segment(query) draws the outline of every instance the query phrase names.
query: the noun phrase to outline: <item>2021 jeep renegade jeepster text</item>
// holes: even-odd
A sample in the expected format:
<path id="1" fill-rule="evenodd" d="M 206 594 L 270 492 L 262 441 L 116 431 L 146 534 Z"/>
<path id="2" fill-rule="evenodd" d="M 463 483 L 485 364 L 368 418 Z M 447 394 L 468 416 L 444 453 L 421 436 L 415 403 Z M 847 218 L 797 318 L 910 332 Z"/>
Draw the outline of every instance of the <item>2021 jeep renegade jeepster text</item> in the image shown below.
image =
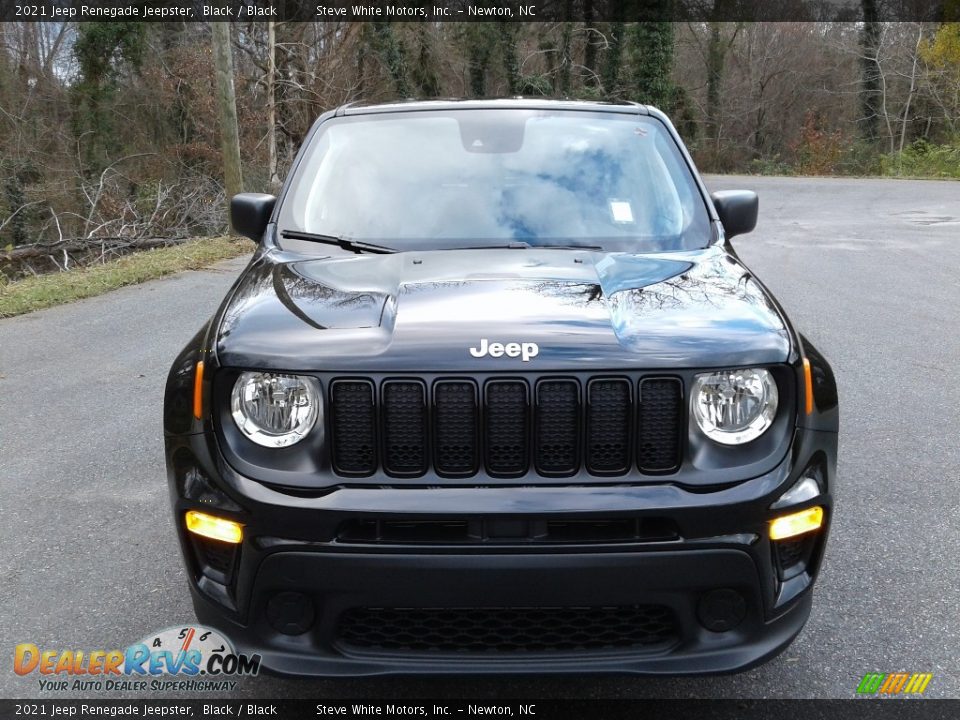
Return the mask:
<path id="1" fill-rule="evenodd" d="M 312 128 L 278 197 L 246 193 L 232 199 L 232 226 L 259 243 L 253 258 L 215 314 L 175 360 L 167 382 L 164 421 L 170 493 L 197 616 L 277 672 L 297 675 L 548 672 L 708 673 L 744 669 L 774 656 L 798 634 L 808 616 L 831 517 L 838 428 L 837 392 L 831 367 L 809 341 L 795 331 L 772 295 L 741 262 L 728 241 L 756 224 L 758 201 L 753 192 L 707 192 L 676 132 L 662 112 L 641 105 L 512 100 L 410 103 L 340 109 L 323 115 Z"/>

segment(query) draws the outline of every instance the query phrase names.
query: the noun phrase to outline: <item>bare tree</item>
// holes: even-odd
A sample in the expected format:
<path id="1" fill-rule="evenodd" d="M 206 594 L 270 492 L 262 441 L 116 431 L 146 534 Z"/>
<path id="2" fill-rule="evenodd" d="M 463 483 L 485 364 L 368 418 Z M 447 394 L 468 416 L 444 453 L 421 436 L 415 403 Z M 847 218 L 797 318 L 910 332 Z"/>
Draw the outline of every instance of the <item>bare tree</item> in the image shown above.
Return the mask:
<path id="1" fill-rule="evenodd" d="M 906 137 L 908 124 L 910 120 L 910 113 L 911 105 L 917 86 L 917 72 L 920 55 L 920 50 L 923 38 L 923 25 L 918 23 L 917 39 L 913 54 L 911 69 L 909 77 L 909 88 L 903 110 L 899 146 L 899 152 L 902 154 Z"/>
<path id="2" fill-rule="evenodd" d="M 221 124 L 221 141 L 224 170 L 225 187 L 227 199 L 227 215 L 229 220 L 229 201 L 232 196 L 241 192 L 243 186 L 241 165 L 239 135 L 229 22 L 215 22 L 211 24 L 213 49 L 215 58 L 217 97 Z"/>
<path id="3" fill-rule="evenodd" d="M 268 61 L 267 68 L 267 93 L 268 115 L 267 127 L 268 151 L 268 168 L 271 189 L 275 191 L 279 187 L 280 181 L 277 170 L 276 115 L 275 80 L 276 68 L 275 57 L 276 43 L 275 24 L 272 20 L 267 23 L 268 29 L 267 52 Z"/>

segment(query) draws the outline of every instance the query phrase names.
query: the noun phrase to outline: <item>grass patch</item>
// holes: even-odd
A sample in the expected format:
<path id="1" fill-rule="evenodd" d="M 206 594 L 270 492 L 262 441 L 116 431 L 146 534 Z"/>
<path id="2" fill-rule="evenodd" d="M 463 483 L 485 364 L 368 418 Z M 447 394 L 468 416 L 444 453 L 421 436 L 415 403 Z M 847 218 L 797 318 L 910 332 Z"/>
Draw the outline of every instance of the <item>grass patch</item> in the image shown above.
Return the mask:
<path id="1" fill-rule="evenodd" d="M 249 240 L 225 237 L 217 237 L 194 240 L 173 246 L 137 252 L 99 265 L 93 265 L 64 272 L 46 274 L 10 282 L 0 276 L 0 318 L 10 317 L 69 302 L 98 295 L 124 286 L 136 284 L 186 270 L 202 269 L 218 261 L 250 253 L 253 248 Z"/>

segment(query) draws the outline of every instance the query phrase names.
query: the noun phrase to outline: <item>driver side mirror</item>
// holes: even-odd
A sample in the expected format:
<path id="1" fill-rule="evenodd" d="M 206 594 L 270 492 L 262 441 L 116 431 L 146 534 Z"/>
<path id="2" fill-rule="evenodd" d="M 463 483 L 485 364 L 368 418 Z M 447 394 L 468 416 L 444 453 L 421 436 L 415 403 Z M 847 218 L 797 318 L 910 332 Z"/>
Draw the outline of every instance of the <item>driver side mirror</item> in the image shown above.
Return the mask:
<path id="1" fill-rule="evenodd" d="M 727 190 L 712 193 L 711 197 L 720 220 L 724 228 L 725 235 L 728 239 L 738 235 L 751 232 L 755 227 L 757 222 L 759 201 L 756 192 L 744 190 Z"/>
<path id="2" fill-rule="evenodd" d="M 230 220 L 234 232 L 249 238 L 256 243 L 260 242 L 268 224 L 276 202 L 276 196 L 259 193 L 241 193 L 232 197 L 230 205 Z"/>

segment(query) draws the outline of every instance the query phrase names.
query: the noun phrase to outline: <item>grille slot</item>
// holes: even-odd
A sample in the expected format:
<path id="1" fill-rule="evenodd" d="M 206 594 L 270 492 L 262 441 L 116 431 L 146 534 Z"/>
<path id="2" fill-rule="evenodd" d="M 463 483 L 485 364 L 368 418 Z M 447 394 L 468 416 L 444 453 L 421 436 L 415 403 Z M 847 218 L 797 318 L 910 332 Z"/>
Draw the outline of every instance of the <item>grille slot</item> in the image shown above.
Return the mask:
<path id="1" fill-rule="evenodd" d="M 461 543 L 469 539 L 469 528 L 467 520 L 443 520 L 407 521 L 365 520 L 348 520 L 341 524 L 337 536 L 340 541 L 351 543 L 403 544 L 407 543 L 428 544 L 438 544 Z"/>
<path id="2" fill-rule="evenodd" d="M 674 521 L 664 517 L 622 517 L 587 519 L 562 519 L 492 518 L 480 516 L 460 517 L 441 519 L 382 520 L 367 518 L 346 520 L 337 528 L 337 541 L 353 544 L 507 544 L 511 545 L 526 544 L 617 543 L 638 542 L 667 542 L 679 539 L 679 531 Z"/>
<path id="3" fill-rule="evenodd" d="M 468 476 L 476 473 L 478 456 L 477 446 L 478 442 L 477 395 L 476 386 L 470 381 L 444 381 L 436 383 L 434 387 L 435 451 L 435 465 L 438 473 L 447 476 Z"/>
<path id="4" fill-rule="evenodd" d="M 588 386 L 587 435 L 587 466 L 592 473 L 600 475 L 616 475 L 626 473 L 630 465 L 630 440 L 633 434 L 632 385 L 627 379 L 594 379 Z"/>
<path id="5" fill-rule="evenodd" d="M 579 400 L 579 384 L 573 380 L 546 380 L 537 384 L 536 445 L 535 465 L 539 473 L 548 476 L 561 476 L 575 473 L 579 466 L 580 407 Z"/>
<path id="6" fill-rule="evenodd" d="M 331 385 L 333 466 L 339 474 L 350 476 L 363 476 L 372 474 L 376 468 L 376 452 L 374 391 L 373 384 L 366 380 L 338 380 Z"/>
<path id="7" fill-rule="evenodd" d="M 668 607 L 653 605 L 615 607 L 543 607 L 425 608 L 350 608 L 339 617 L 336 640 L 342 645 L 370 652 L 393 653 L 534 653 L 597 651 L 632 649 L 651 652 L 667 649 L 678 640 L 679 634 L 675 617 Z"/>
<path id="8" fill-rule="evenodd" d="M 486 468 L 492 476 L 510 477 L 524 474 L 528 469 L 529 442 L 528 418 L 529 408 L 527 384 L 523 381 L 500 380 L 488 382 L 485 389 L 486 401 L 485 425 L 486 447 Z"/>
<path id="9" fill-rule="evenodd" d="M 388 381 L 383 384 L 382 391 L 383 435 L 384 441 L 383 456 L 384 470 L 391 475 L 416 476 L 422 475 L 427 469 L 426 429 L 427 425 L 426 416 L 425 387 L 420 381 Z"/>
<path id="10" fill-rule="evenodd" d="M 640 384 L 639 420 L 637 452 L 638 464 L 641 471 L 649 473 L 670 472 L 678 469 L 681 459 L 681 435 L 683 407 L 683 394 L 681 380 L 674 378 L 645 378 Z"/>
<path id="11" fill-rule="evenodd" d="M 546 539 L 550 542 L 560 543 L 565 542 L 664 542 L 679 539 L 679 534 L 676 524 L 667 518 L 651 517 L 652 518 L 634 519 L 563 520 L 546 521 Z"/>

